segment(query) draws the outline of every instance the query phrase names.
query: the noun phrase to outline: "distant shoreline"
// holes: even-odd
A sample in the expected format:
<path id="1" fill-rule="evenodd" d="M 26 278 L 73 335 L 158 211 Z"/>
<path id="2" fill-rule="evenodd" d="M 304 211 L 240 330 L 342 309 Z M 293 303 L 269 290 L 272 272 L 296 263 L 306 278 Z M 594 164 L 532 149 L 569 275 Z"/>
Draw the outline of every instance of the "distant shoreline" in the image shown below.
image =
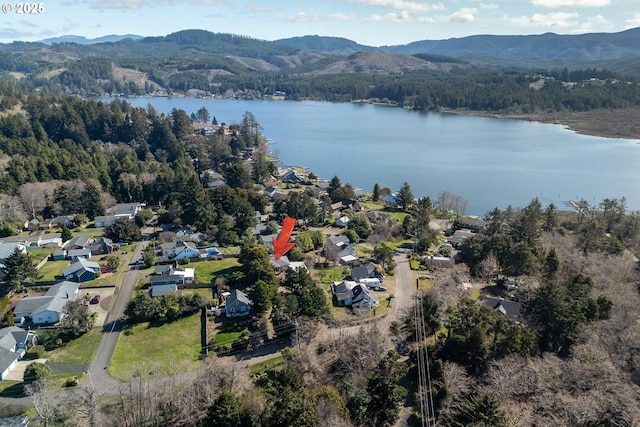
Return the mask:
<path id="1" fill-rule="evenodd" d="M 582 112 L 551 112 L 529 113 L 503 113 L 479 111 L 464 109 L 442 109 L 438 112 L 465 115 L 471 115 L 494 118 L 524 120 L 544 123 L 564 125 L 569 129 L 579 134 L 606 138 L 629 139 L 640 140 L 640 124 L 637 119 L 640 115 L 640 108 L 627 108 L 625 109 L 599 109 Z"/>

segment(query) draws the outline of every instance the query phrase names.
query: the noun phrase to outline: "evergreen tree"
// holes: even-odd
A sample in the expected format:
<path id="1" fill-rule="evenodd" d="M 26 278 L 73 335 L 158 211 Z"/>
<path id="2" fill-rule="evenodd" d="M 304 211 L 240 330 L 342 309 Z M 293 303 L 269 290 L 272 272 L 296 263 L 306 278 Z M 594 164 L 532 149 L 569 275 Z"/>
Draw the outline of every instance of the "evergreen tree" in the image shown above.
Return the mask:
<path id="1" fill-rule="evenodd" d="M 396 201 L 401 208 L 406 211 L 414 202 L 414 196 L 411 189 L 409 184 L 405 181 L 396 195 Z"/>
<path id="2" fill-rule="evenodd" d="M 399 361 L 399 355 L 390 350 L 378 364 L 367 384 L 367 391 L 371 399 L 367 407 L 367 411 L 368 425 L 379 427 L 386 427 L 393 426 L 397 420 L 399 415 L 401 402 L 406 396 L 407 390 L 399 384 L 400 379 L 406 374 L 407 368 L 403 363 Z"/>
<path id="3" fill-rule="evenodd" d="M 87 184 L 81 196 L 84 201 L 84 212 L 87 217 L 93 219 L 97 216 L 101 216 L 105 215 L 105 209 L 102 203 L 101 194 L 100 190 L 96 186 L 92 184 Z"/>
<path id="4" fill-rule="evenodd" d="M 5 259 L 5 279 L 11 286 L 20 286 L 23 282 L 32 280 L 37 277 L 38 273 L 36 268 L 29 253 L 25 253 L 16 248 L 12 254 Z"/>
<path id="5" fill-rule="evenodd" d="M 195 174 L 193 174 L 186 185 L 180 201 L 183 211 L 181 217 L 183 225 L 191 225 L 201 232 L 206 232 L 213 229 L 216 221 L 216 216 L 214 207 L 210 199 L 202 185 Z"/>
<path id="6" fill-rule="evenodd" d="M 62 236 L 60 236 L 63 242 L 65 242 L 70 240 L 73 238 L 73 234 L 69 228 L 65 226 L 62 227 L 61 235 Z"/>
<path id="7" fill-rule="evenodd" d="M 497 427 L 505 427 L 509 426 L 508 418 L 504 412 L 500 407 L 500 402 L 496 397 L 489 393 L 473 395 L 463 402 L 457 409 L 453 417 L 453 421 L 452 425 L 458 427 L 467 427 L 471 426 L 484 427 L 488 426 Z"/>
<path id="8" fill-rule="evenodd" d="M 373 188 L 372 199 L 375 202 L 379 201 L 380 197 L 380 187 L 378 183 L 375 183 Z"/>

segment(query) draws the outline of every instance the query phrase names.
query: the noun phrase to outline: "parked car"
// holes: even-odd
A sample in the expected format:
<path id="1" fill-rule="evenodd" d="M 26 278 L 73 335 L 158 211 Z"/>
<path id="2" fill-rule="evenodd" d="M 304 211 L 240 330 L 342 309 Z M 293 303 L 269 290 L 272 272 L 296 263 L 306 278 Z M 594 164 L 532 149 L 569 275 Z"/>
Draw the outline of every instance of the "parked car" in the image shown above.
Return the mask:
<path id="1" fill-rule="evenodd" d="M 100 302 L 101 296 L 99 295 L 94 295 L 90 301 L 90 304 L 98 304 Z"/>
<path id="2" fill-rule="evenodd" d="M 387 288 L 383 286 L 378 286 L 374 288 L 374 291 L 384 292 L 387 291 Z"/>

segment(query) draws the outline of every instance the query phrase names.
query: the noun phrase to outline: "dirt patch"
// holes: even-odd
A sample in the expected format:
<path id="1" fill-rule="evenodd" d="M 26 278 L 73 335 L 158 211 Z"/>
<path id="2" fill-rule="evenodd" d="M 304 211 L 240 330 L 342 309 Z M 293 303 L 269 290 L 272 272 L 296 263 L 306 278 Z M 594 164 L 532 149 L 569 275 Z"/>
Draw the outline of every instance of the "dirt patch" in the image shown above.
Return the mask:
<path id="1" fill-rule="evenodd" d="M 442 112 L 457 114 L 465 114 L 496 118 L 504 118 L 534 121 L 545 123 L 558 124 L 564 125 L 571 130 L 580 134 L 611 138 L 640 139 L 640 122 L 636 119 L 640 113 L 640 108 L 627 108 L 625 109 L 599 109 L 582 112 L 545 112 L 524 114 L 508 113 L 492 113 L 462 109 L 458 110 L 451 110 L 443 109 Z"/>

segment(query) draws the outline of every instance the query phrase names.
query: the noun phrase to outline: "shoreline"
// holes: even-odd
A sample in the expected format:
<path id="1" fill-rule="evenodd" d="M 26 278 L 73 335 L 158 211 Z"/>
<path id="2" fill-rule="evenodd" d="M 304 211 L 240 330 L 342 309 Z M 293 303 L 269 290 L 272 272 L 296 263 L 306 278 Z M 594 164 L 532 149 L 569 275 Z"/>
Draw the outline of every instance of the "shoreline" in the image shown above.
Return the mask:
<path id="1" fill-rule="evenodd" d="M 577 134 L 614 139 L 626 139 L 637 140 L 640 144 L 640 123 L 636 120 L 640 115 L 640 108 L 626 108 L 624 109 L 600 109 L 581 112 L 550 112 L 528 113 L 504 113 L 490 112 L 462 109 L 442 109 L 438 111 L 443 113 L 503 119 L 523 120 L 542 123 L 562 125 Z"/>

